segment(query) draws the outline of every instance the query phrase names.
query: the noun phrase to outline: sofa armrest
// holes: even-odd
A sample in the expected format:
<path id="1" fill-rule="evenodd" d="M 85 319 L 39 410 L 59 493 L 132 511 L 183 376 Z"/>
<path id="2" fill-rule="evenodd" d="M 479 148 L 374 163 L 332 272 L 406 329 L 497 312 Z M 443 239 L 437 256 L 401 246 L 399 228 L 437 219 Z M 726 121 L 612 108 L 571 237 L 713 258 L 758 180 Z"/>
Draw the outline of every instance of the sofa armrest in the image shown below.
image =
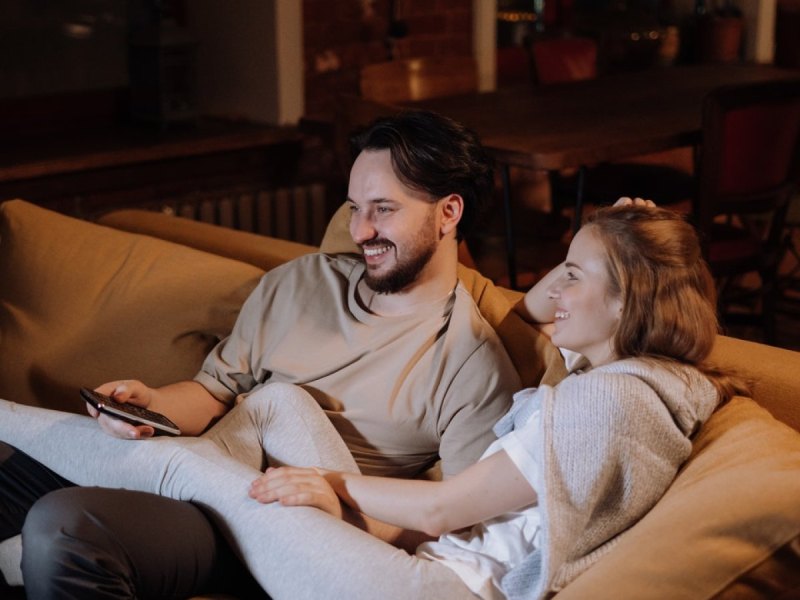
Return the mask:
<path id="1" fill-rule="evenodd" d="M 158 212 L 139 209 L 124 209 L 110 212 L 98 218 L 97 223 L 117 229 L 150 236 L 174 242 L 197 249 L 248 263 L 267 271 L 299 256 L 318 251 L 316 247 L 300 243 L 233 229 Z"/>

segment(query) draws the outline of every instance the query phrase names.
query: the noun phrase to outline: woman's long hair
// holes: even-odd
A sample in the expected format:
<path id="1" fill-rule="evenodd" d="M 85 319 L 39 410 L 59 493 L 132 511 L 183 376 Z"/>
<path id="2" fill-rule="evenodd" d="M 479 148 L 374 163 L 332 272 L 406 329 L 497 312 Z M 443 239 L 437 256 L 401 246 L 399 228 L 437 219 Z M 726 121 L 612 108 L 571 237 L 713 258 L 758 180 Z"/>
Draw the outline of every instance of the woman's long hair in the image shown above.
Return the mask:
<path id="1" fill-rule="evenodd" d="M 619 325 L 613 339 L 614 352 L 618 358 L 636 357 L 666 360 L 695 366 L 710 378 L 718 389 L 723 401 L 736 394 L 747 393 L 747 386 L 736 377 L 716 370 L 706 363 L 719 329 L 716 308 L 716 292 L 713 278 L 702 256 L 700 243 L 695 229 L 679 214 L 663 208 L 638 206 L 621 206 L 598 209 L 588 217 L 587 224 L 598 236 L 606 251 L 611 295 L 622 299 L 623 307 Z"/>

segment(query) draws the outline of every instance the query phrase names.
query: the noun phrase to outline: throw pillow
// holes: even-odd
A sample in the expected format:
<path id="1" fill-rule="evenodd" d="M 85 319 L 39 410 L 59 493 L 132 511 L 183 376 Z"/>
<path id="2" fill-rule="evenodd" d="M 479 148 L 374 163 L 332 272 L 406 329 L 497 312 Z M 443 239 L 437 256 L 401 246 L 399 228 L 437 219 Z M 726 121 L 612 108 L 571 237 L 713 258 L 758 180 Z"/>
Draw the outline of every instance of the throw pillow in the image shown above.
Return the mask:
<path id="1" fill-rule="evenodd" d="M 122 232 L 53 212 L 18 199 L 0 204 L 0 397 L 13 401 L 82 413 L 85 407 L 77 392 L 80 386 L 92 387 L 115 379 L 141 379 L 153 387 L 193 377 L 211 346 L 229 333 L 242 303 L 264 273 L 256 267 L 146 236 Z"/>

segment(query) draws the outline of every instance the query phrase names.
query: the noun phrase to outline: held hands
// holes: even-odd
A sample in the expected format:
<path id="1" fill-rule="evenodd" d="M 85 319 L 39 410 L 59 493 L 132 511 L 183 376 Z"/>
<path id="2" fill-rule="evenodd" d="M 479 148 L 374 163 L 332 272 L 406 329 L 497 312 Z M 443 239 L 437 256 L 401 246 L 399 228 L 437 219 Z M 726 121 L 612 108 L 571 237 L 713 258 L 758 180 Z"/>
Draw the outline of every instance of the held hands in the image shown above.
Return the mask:
<path id="1" fill-rule="evenodd" d="M 280 502 L 283 506 L 312 506 L 327 512 L 337 518 L 341 519 L 343 515 L 341 502 L 325 475 L 333 476 L 335 473 L 316 468 L 283 467 L 277 468 L 269 467 L 264 474 L 252 483 L 249 493 L 250 497 L 262 503 Z"/>
<path id="2" fill-rule="evenodd" d="M 111 396 L 120 403 L 129 402 L 140 407 L 147 408 L 151 402 L 154 391 L 138 380 L 124 380 L 105 383 L 97 388 L 96 391 Z M 100 413 L 93 407 L 87 403 L 87 410 L 90 415 L 97 420 L 102 429 L 107 433 L 115 437 L 126 439 L 140 439 L 152 437 L 155 432 L 152 427 L 145 425 L 135 426 L 118 419 Z"/>

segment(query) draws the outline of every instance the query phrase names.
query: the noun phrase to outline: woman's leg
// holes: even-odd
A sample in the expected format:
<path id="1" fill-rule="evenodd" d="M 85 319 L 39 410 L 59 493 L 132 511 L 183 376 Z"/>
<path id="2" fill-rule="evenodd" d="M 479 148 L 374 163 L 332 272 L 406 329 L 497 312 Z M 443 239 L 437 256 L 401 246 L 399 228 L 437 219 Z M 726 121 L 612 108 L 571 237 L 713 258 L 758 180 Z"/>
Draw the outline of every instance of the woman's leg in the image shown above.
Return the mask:
<path id="1" fill-rule="evenodd" d="M 275 504 L 263 505 L 249 498 L 247 492 L 250 483 L 261 471 L 231 459 L 222 453 L 209 451 L 208 440 L 186 445 L 164 438 L 142 441 L 119 440 L 106 435 L 89 419 L 6 404 L 0 404 L 0 439 L 7 438 L 13 429 L 25 429 L 24 433 L 11 435 L 10 441 L 46 464 L 49 458 L 58 462 L 54 469 L 69 479 L 83 485 L 97 484 L 156 492 L 173 498 L 192 501 L 213 517 L 261 585 L 273 598 L 326 597 L 374 598 L 376 593 L 385 598 L 467 598 L 472 596 L 456 575 L 442 565 L 418 559 L 316 509 L 283 507 Z M 209 443 L 223 439 L 229 450 L 235 447 L 227 436 L 221 435 Z M 281 453 L 267 441 L 267 454 L 278 457 Z M 312 443 L 307 449 L 311 455 L 326 451 Z M 313 427 L 315 417 L 302 422 Z M 273 390 L 281 398 L 286 389 Z M 27 419 L 30 423 L 24 428 L 17 427 Z M 286 443 L 299 434 L 296 430 Z M 16 427 L 6 424 L 16 420 Z"/>
<path id="2" fill-rule="evenodd" d="M 279 383 L 266 385 L 252 394 L 201 438 L 171 438 L 161 437 L 145 440 L 122 440 L 105 434 L 90 417 L 22 405 L 0 400 L 0 439 L 50 468 L 61 476 L 79 485 L 120 487 L 158 493 L 166 486 L 179 495 L 179 481 L 197 475 L 187 471 L 178 472 L 176 465 L 185 461 L 186 452 L 227 465 L 232 458 L 255 471 L 253 479 L 261 472 L 267 459 L 272 463 L 302 466 L 319 466 L 339 470 L 357 470 L 351 455 L 326 416 L 310 395 L 297 386 Z"/>
<path id="3" fill-rule="evenodd" d="M 372 600 L 377 597 L 388 600 L 416 600 L 420 598 L 435 598 L 439 600 L 467 599 L 475 597 L 455 573 L 440 563 L 417 558 L 317 509 L 305 507 L 288 507 L 217 499 L 214 504 L 223 510 L 213 512 L 255 578 L 273 600 L 344 598 L 351 600 Z"/>
<path id="4" fill-rule="evenodd" d="M 356 472 L 358 468 L 347 447 L 325 414 L 314 399 L 301 388 L 289 384 L 271 383 L 252 392 L 202 437 L 216 443 L 220 451 L 253 468 L 263 471 L 267 465 L 318 466 L 334 470 Z"/>

